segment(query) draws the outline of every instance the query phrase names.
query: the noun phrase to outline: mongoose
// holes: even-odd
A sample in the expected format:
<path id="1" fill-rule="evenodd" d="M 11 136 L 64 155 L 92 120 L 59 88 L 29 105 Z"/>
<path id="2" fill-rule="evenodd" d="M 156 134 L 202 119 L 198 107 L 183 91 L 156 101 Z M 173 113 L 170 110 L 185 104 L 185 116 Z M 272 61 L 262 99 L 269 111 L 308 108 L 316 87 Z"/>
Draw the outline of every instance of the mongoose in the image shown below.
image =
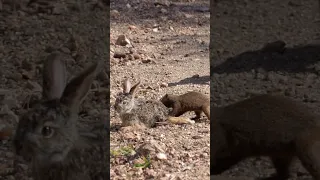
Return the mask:
<path id="1" fill-rule="evenodd" d="M 202 111 L 206 115 L 209 120 L 210 120 L 210 98 L 205 95 L 201 93 L 193 91 L 194 92 L 189 92 L 179 96 L 177 95 L 167 94 L 161 98 L 161 102 L 167 107 L 172 109 L 172 111 L 168 115 L 176 117 L 180 116 L 186 112 L 190 111 L 194 111 L 196 115 L 196 117 L 190 119 L 195 120 L 200 119 Z"/>
<path id="2" fill-rule="evenodd" d="M 298 157 L 302 164 L 316 180 L 320 180 L 320 128 L 318 116 L 308 107 L 286 97 L 278 95 L 260 95 L 223 107 L 213 107 L 213 118 L 211 124 L 211 168 L 210 166 L 211 175 L 218 175 L 230 168 L 245 158 L 256 156 L 269 156 L 276 170 L 276 174 L 267 179 L 278 179 L 285 180 L 289 178 L 289 167 L 294 157 Z"/>

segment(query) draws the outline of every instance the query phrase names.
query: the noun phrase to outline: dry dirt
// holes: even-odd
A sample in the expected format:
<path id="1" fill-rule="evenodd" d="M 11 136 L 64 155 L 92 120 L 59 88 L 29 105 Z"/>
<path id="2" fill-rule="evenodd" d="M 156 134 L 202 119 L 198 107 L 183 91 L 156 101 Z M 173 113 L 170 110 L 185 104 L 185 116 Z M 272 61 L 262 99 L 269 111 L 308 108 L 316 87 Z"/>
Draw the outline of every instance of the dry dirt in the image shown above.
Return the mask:
<path id="1" fill-rule="evenodd" d="M 164 1 L 140 0 L 124 1 L 111 1 L 111 39 L 110 52 L 111 118 L 110 124 L 111 128 L 110 142 L 111 156 L 111 179 L 182 179 L 186 180 L 197 179 L 209 179 L 210 129 L 210 122 L 204 115 L 201 121 L 192 125 L 160 125 L 154 128 L 143 130 L 119 128 L 121 121 L 113 106 L 118 92 L 122 91 L 121 84 L 126 77 L 133 83 L 141 81 L 141 86 L 138 97 L 148 99 L 158 99 L 167 93 L 182 94 L 192 90 L 201 92 L 209 96 L 210 87 L 209 78 L 209 21 L 210 17 L 209 8 L 209 1 L 200 0 L 194 1 L 180 0 Z M 125 35 L 131 43 L 124 46 L 116 45 L 116 40 L 121 35 Z M 158 160 L 155 155 L 161 152 L 167 156 L 167 160 Z M 193 117 L 193 114 L 186 114 L 185 117 Z M 134 152 L 140 154 L 140 156 L 134 156 Z"/>
<path id="2" fill-rule="evenodd" d="M 312 0 L 289 0 L 249 1 L 221 0 L 216 3 L 211 18 L 211 36 L 212 42 L 211 52 L 212 96 L 213 104 L 220 106 L 232 103 L 246 98 L 253 93 L 260 93 L 277 92 L 284 93 L 285 95 L 307 104 L 316 111 L 319 111 L 320 101 L 320 86 L 319 69 L 320 65 L 319 61 L 320 49 L 317 38 L 319 38 L 319 8 L 318 1 Z M 240 176 L 244 179 L 249 179 L 265 177 L 269 176 L 275 172 L 269 160 L 264 158 L 258 157 L 249 159 L 240 163 L 223 174 L 221 179 L 227 179 L 226 177 L 236 177 Z M 292 167 L 292 179 L 311 179 L 310 175 L 301 166 L 298 160 Z M 266 51 L 260 51 L 264 44 L 280 40 L 286 43 L 285 48 L 270 48 Z"/>
<path id="3" fill-rule="evenodd" d="M 8 180 L 21 179 L 21 180 L 30 179 L 28 173 L 28 165 L 24 162 L 20 162 L 14 166 L 14 151 L 12 147 L 12 137 L 18 121 L 18 116 L 27 109 L 29 104 L 40 98 L 42 81 L 41 73 L 42 63 L 45 59 L 47 55 L 56 50 L 60 51 L 65 58 L 67 65 L 69 79 L 84 69 L 90 63 L 102 60 L 106 62 L 103 69 L 96 79 L 92 88 L 96 90 L 89 93 L 81 108 L 80 119 L 84 122 L 89 125 L 93 123 L 97 124 L 105 123 L 109 114 L 108 108 L 109 100 L 109 92 L 105 90 L 109 88 L 108 69 L 107 60 L 109 56 L 108 46 L 109 38 L 108 30 L 109 22 L 109 8 L 100 1 L 61 1 L 57 0 L 51 1 L 29 1 L 34 3 L 29 4 L 28 0 L 17 1 L 3 0 L 0 8 L 0 75 L 1 79 L 0 84 L 0 101 L 1 105 L 0 118 L 0 179 Z M 14 4 L 11 2 L 19 2 L 19 4 Z"/>

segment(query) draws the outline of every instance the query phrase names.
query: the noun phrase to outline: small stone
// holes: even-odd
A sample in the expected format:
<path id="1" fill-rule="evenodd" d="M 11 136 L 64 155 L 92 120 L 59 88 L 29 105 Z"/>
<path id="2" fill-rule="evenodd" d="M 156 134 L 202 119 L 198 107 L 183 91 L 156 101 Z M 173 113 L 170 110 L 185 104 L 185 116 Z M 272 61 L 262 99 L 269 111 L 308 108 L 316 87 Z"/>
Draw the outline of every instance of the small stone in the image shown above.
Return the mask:
<path id="1" fill-rule="evenodd" d="M 65 53 L 68 54 L 72 53 L 71 52 L 70 49 L 66 47 L 62 47 L 60 50 Z"/>
<path id="2" fill-rule="evenodd" d="M 166 160 L 167 159 L 167 155 L 163 153 L 157 153 L 156 157 L 160 160 Z"/>
<path id="3" fill-rule="evenodd" d="M 115 44 L 118 45 L 123 46 L 127 46 L 125 45 L 131 44 L 128 38 L 127 39 L 125 35 L 119 35 L 117 39 Z"/>
<path id="4" fill-rule="evenodd" d="M 31 79 L 32 79 L 32 76 L 30 72 L 23 70 L 21 74 L 23 79 L 28 79 L 26 80 Z"/>
<path id="5" fill-rule="evenodd" d="M 166 83 L 162 83 L 161 82 L 160 87 L 168 87 L 168 84 Z"/>
<path id="6" fill-rule="evenodd" d="M 151 61 L 151 59 L 147 58 L 149 59 L 142 59 L 141 62 L 144 63 L 150 63 Z"/>
<path id="7" fill-rule="evenodd" d="M 38 91 L 40 92 L 42 89 L 41 85 L 40 85 L 36 82 L 35 82 L 28 80 L 27 84 L 27 88 L 31 90 Z"/>
<path id="8" fill-rule="evenodd" d="M 93 110 L 89 110 L 88 113 L 89 116 L 93 116 L 94 117 L 98 115 L 99 113 L 100 112 L 96 109 L 91 109 Z"/>
<path id="9" fill-rule="evenodd" d="M 196 136 L 192 136 L 193 139 L 201 139 L 202 137 L 197 135 Z"/>
<path id="10" fill-rule="evenodd" d="M 82 62 L 86 60 L 86 56 L 82 54 L 77 54 L 75 58 L 76 61 L 78 62 Z"/>
<path id="11" fill-rule="evenodd" d="M 119 58 L 119 59 L 127 57 L 126 56 L 126 54 L 121 52 L 115 52 L 114 54 L 114 58 Z"/>
<path id="12" fill-rule="evenodd" d="M 113 17 L 119 17 L 120 15 L 119 11 L 115 10 L 111 10 L 110 12 L 110 16 Z"/>
<path id="13" fill-rule="evenodd" d="M 195 78 L 199 78 L 201 76 L 198 74 L 196 74 L 191 77 Z"/>
<path id="14" fill-rule="evenodd" d="M 130 30 L 134 30 L 138 28 L 137 27 L 133 25 L 130 25 L 129 28 Z"/>
<path id="15" fill-rule="evenodd" d="M 168 11 L 166 9 L 162 8 L 161 10 L 161 14 L 162 13 L 166 14 Z"/>
<path id="16" fill-rule="evenodd" d="M 141 59 L 141 56 L 138 54 L 133 54 L 134 59 Z"/>

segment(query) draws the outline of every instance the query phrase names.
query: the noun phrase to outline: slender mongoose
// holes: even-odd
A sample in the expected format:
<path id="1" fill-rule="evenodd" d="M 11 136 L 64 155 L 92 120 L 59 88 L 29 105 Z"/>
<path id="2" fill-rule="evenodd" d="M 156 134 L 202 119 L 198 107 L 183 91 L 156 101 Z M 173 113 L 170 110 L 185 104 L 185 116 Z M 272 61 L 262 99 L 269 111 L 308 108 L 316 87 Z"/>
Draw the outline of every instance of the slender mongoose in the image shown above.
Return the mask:
<path id="1" fill-rule="evenodd" d="M 194 111 L 196 115 L 197 116 L 191 119 L 196 120 L 201 118 L 201 113 L 204 112 L 204 113 L 210 121 L 210 98 L 205 95 L 199 92 L 192 91 L 179 96 L 177 95 L 168 94 L 164 95 L 161 99 L 161 101 L 166 107 L 171 108 L 172 108 L 172 111 L 168 114 L 171 116 L 177 117 L 189 111 Z"/>
<path id="2" fill-rule="evenodd" d="M 320 129 L 318 116 L 307 106 L 283 96 L 267 95 L 260 95 L 229 105 L 222 107 L 213 107 L 213 117 L 211 123 L 211 165 L 210 170 L 212 175 L 220 174 L 246 158 L 256 156 L 269 156 L 276 170 L 276 174 L 266 179 L 278 179 L 285 180 L 289 178 L 289 167 L 294 157 L 298 158 L 307 170 L 316 180 L 320 180 Z"/>

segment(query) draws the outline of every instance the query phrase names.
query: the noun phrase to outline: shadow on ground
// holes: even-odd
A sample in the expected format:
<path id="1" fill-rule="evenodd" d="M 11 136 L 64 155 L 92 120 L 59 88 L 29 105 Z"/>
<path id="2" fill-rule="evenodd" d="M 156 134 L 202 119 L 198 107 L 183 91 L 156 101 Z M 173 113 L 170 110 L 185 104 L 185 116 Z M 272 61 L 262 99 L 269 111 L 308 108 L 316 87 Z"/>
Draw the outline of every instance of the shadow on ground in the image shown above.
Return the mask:
<path id="1" fill-rule="evenodd" d="M 320 44 L 312 44 L 308 45 L 303 45 L 290 48 L 277 49 L 267 50 L 263 48 L 255 51 L 247 51 L 236 56 L 229 58 L 221 64 L 211 68 L 211 73 L 215 73 L 219 74 L 226 73 L 234 73 L 249 72 L 253 70 L 262 69 L 268 72 L 271 71 L 276 71 L 292 73 L 299 73 L 303 72 L 318 73 L 320 69 L 320 64 L 318 64 L 320 57 Z"/>
<path id="2" fill-rule="evenodd" d="M 174 86 L 188 84 L 192 83 L 193 84 L 208 84 L 210 80 L 210 76 L 202 76 L 200 77 L 194 76 L 190 77 L 189 77 L 182 80 L 178 82 L 170 83 L 168 83 L 168 85 L 169 87 Z"/>

